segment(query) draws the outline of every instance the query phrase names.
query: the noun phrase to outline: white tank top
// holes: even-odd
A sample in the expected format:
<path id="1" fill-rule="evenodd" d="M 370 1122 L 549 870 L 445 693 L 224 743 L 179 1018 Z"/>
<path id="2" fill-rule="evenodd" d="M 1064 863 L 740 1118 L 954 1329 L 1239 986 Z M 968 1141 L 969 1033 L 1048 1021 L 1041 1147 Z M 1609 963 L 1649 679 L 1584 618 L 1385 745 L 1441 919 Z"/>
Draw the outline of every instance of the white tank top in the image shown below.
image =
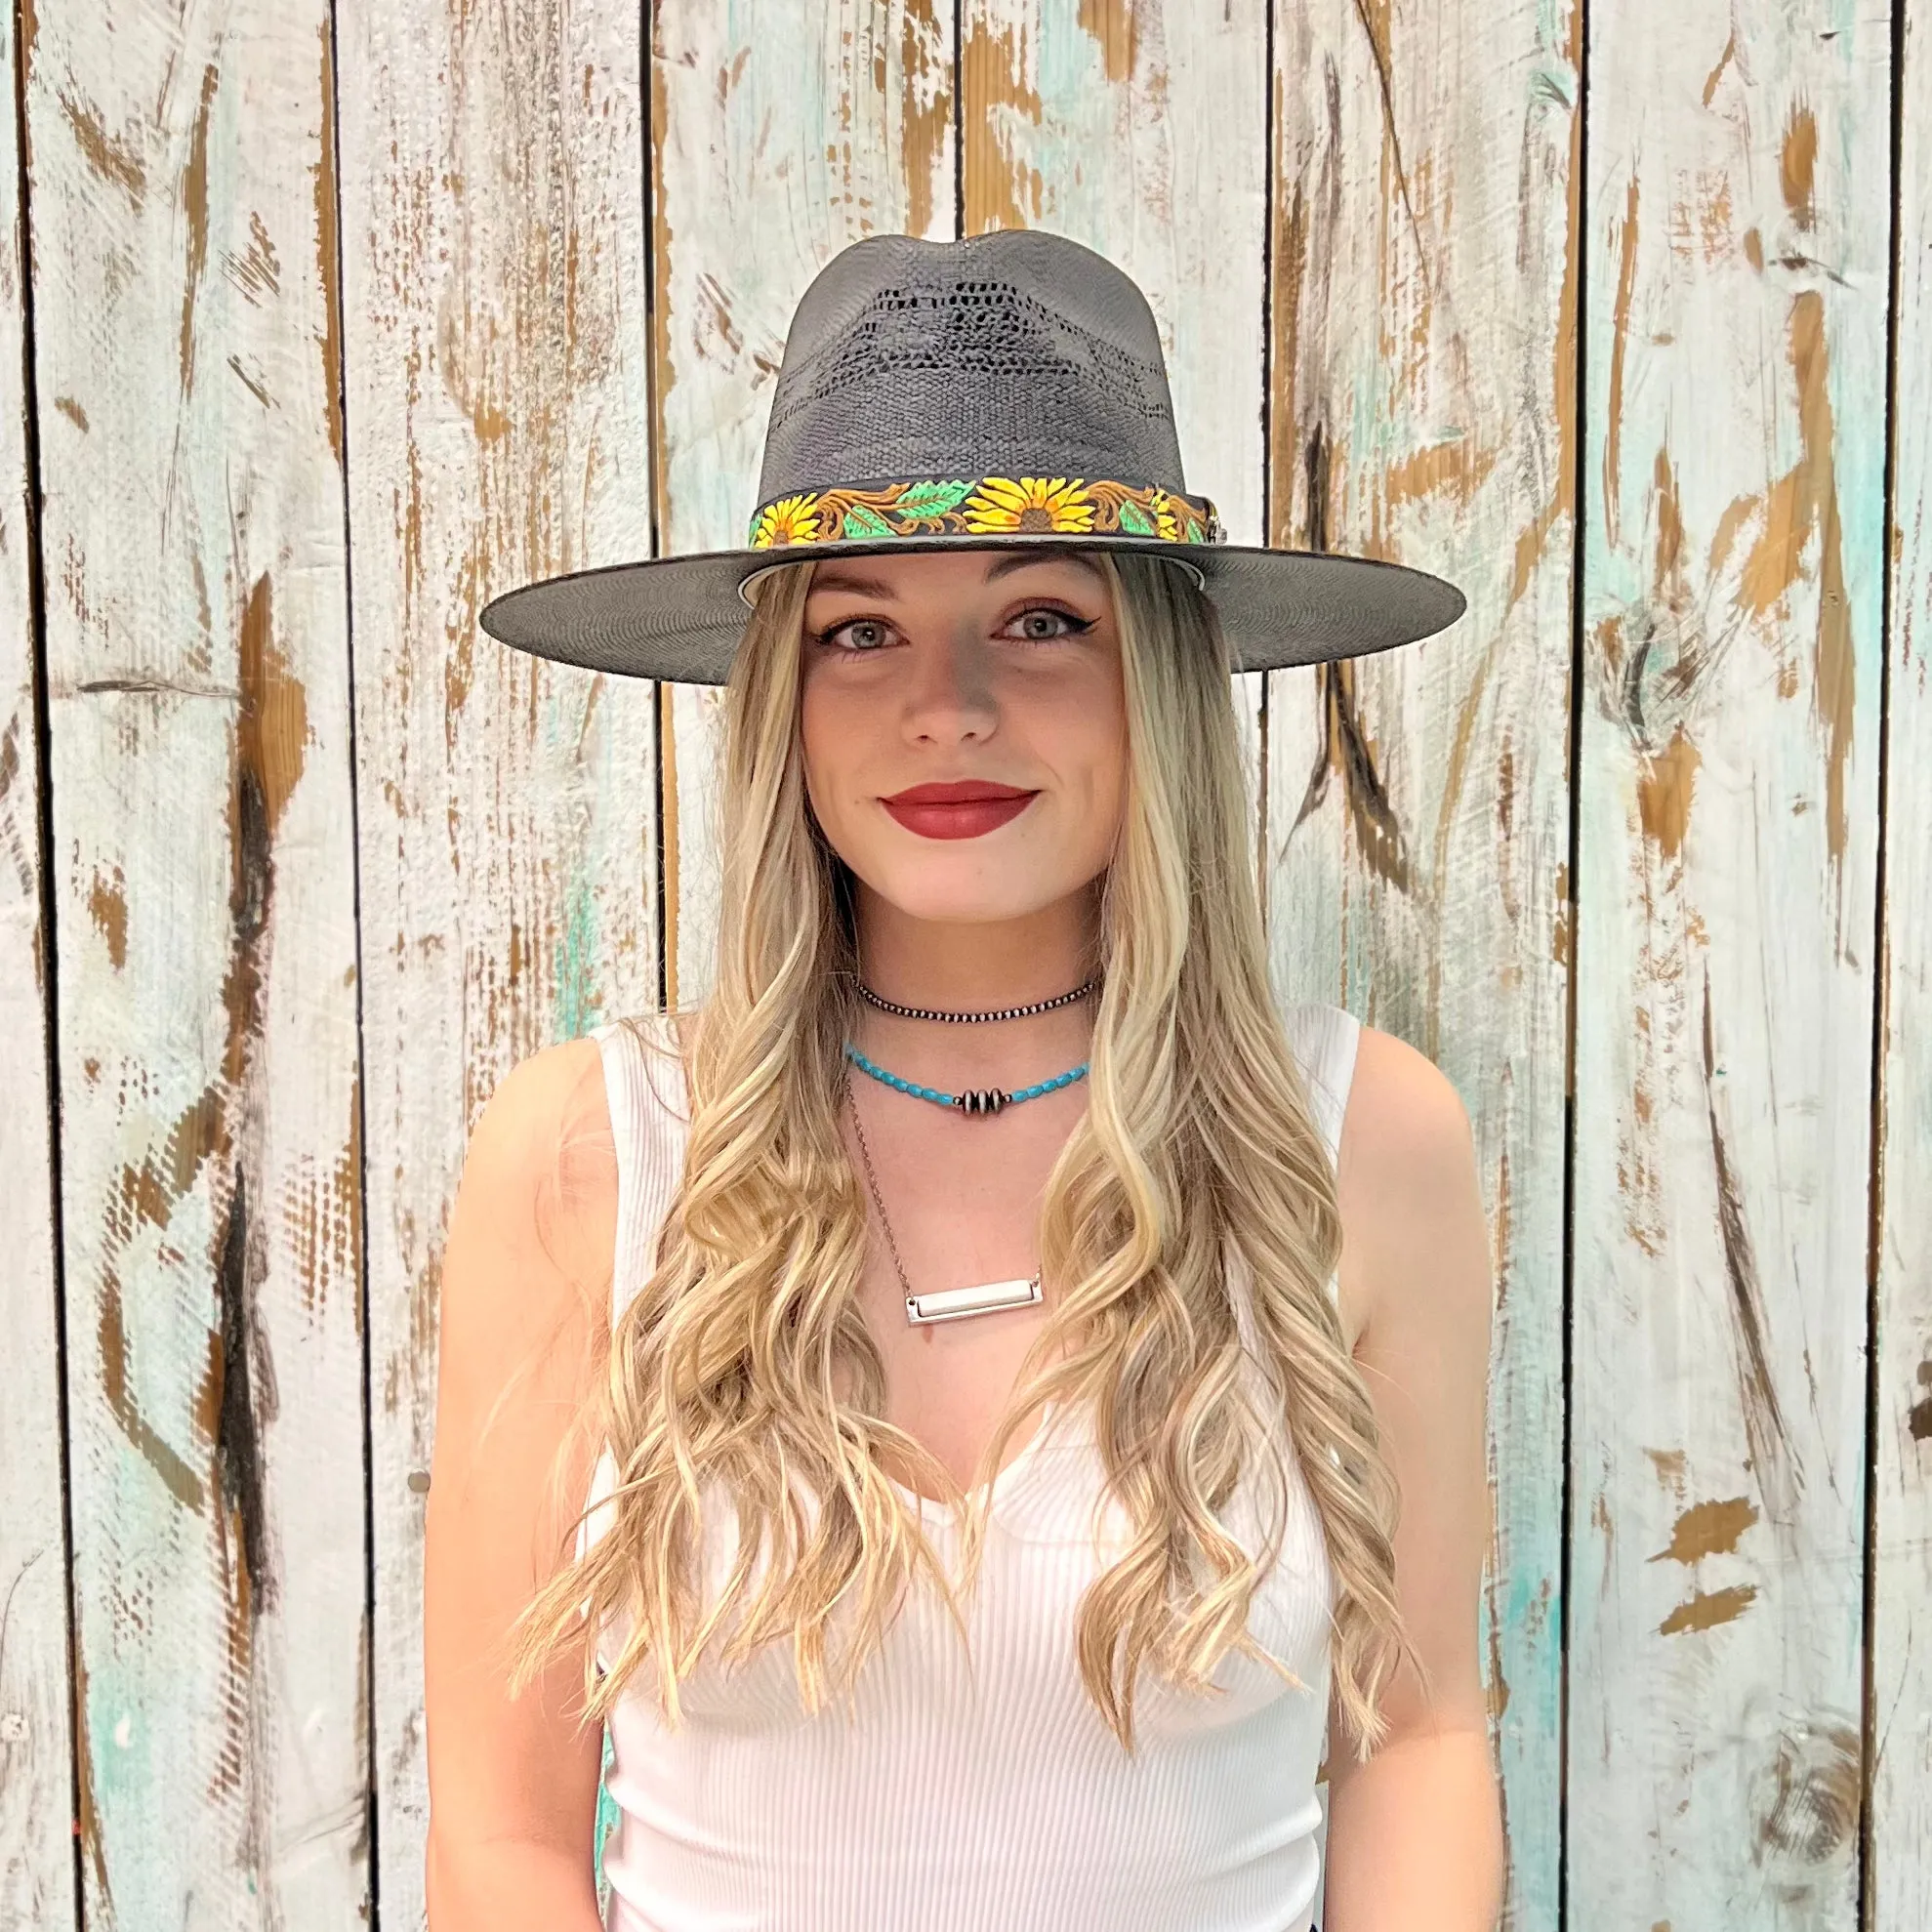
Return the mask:
<path id="1" fill-rule="evenodd" d="M 1250 1634 L 1303 1681 L 1298 1689 L 1255 1658 L 1224 1656 L 1214 1675 L 1225 1696 L 1186 1696 L 1144 1669 L 1135 1690 L 1136 1755 L 1130 1759 L 1089 1700 L 1073 1650 L 1077 1600 L 1100 1566 L 1090 1532 L 1104 1470 L 1081 1411 L 1053 1408 L 996 1480 L 978 1586 L 962 1604 L 972 1647 L 968 1659 L 930 1580 L 921 1579 L 857 1676 L 851 1716 L 836 1697 L 813 1718 L 801 1703 L 790 1643 L 776 1642 L 728 1671 L 712 1653 L 680 1687 L 681 1728 L 662 1726 L 647 1691 L 627 1696 L 613 1712 L 605 1786 L 618 1817 L 605 1847 L 608 1932 L 1304 1932 L 1319 1910 L 1323 1807 L 1316 1788 L 1329 1703 L 1332 1581 L 1321 1525 L 1292 1451 L 1283 1443 L 1291 1484 L 1281 1558 L 1251 1600 Z M 617 1021 L 597 1027 L 619 1165 L 614 1303 L 620 1311 L 639 1289 L 681 1170 L 688 1110 L 674 1034 L 654 1015 L 648 1051 Z M 1311 1002 L 1289 1009 L 1287 1022 L 1332 1159 L 1336 1153 L 1360 1029 L 1346 1008 Z M 720 1485 L 705 1495 L 707 1606 L 730 1573 L 738 1525 Z M 1252 1469 L 1221 1514 L 1230 1534 L 1257 1553 L 1272 1512 Z M 959 1526 L 949 1506 L 901 1490 L 954 1577 Z M 1253 1318 L 1243 1284 L 1235 1307 L 1256 1389 Z M 1126 1515 L 1107 1499 L 1106 1560 L 1124 1547 Z M 590 1500 L 606 1499 L 614 1470 L 605 1452 Z M 624 1632 L 607 1625 L 598 1643 L 607 1664 Z M 597 1509 L 587 1535 L 603 1535 L 609 1511 Z"/>

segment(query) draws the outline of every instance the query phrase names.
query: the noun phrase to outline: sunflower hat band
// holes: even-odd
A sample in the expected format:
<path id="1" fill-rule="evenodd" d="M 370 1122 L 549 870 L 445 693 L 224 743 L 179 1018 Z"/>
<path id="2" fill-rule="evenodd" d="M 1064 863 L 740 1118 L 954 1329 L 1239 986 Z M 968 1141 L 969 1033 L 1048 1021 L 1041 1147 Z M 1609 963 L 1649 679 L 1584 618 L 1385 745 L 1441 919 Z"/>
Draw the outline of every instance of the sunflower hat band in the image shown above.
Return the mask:
<path id="1" fill-rule="evenodd" d="M 924 478 L 867 487 L 794 494 L 760 506 L 752 518 L 748 539 L 753 549 L 765 550 L 834 538 L 868 541 L 958 534 L 998 539 L 1014 535 L 1121 533 L 1180 545 L 1220 542 L 1223 533 L 1213 502 L 1155 485 L 1102 479 L 990 476 L 972 480 Z"/>
<path id="2" fill-rule="evenodd" d="M 483 631 L 510 646 L 562 663 L 641 678 L 724 684 L 761 582 L 778 563 L 878 552 L 1034 546 L 1138 553 L 1181 561 L 1213 604 L 1232 671 L 1256 671 L 1362 655 L 1431 637 L 1463 614 L 1463 595 L 1445 579 L 1389 559 L 1229 543 L 1213 502 L 1186 485 L 1159 328 L 1141 289 L 1117 266 L 1068 238 L 1038 230 L 1005 230 L 949 242 L 875 234 L 849 246 L 820 268 L 794 311 L 772 395 L 755 505 L 740 548 L 622 561 L 525 584 L 494 597 L 480 613 Z"/>

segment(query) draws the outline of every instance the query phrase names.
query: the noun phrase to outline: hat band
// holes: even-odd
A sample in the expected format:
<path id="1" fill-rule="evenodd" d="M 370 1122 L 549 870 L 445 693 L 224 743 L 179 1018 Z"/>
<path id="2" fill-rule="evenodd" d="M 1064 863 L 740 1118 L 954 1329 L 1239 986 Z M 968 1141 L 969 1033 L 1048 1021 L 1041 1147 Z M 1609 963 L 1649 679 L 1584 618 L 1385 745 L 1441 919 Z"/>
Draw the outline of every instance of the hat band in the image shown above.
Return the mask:
<path id="1" fill-rule="evenodd" d="M 832 488 L 781 496 L 760 506 L 750 522 L 749 547 L 757 550 L 838 542 L 873 543 L 899 538 L 963 535 L 995 539 L 1011 535 L 1118 534 L 1186 546 L 1221 542 L 1222 529 L 1213 502 L 1157 486 L 1099 479 L 992 476 L 976 479 L 921 479 L 891 482 L 869 488 Z"/>

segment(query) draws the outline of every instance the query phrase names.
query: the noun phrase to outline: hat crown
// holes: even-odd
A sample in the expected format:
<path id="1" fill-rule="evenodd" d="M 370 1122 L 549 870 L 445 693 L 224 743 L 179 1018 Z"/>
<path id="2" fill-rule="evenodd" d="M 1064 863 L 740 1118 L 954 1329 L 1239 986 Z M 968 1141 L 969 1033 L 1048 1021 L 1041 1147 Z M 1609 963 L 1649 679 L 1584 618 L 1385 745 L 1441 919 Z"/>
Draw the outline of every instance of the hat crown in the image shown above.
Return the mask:
<path id="1" fill-rule="evenodd" d="M 1186 490 L 1164 358 L 1153 314 L 1135 282 L 1102 257 L 1063 237 L 1033 230 L 1007 230 L 943 243 L 900 235 L 872 236 L 842 251 L 814 279 L 795 312 L 773 396 L 759 488 L 760 504 L 802 492 L 911 478 L 1038 474 L 1109 478 Z"/>

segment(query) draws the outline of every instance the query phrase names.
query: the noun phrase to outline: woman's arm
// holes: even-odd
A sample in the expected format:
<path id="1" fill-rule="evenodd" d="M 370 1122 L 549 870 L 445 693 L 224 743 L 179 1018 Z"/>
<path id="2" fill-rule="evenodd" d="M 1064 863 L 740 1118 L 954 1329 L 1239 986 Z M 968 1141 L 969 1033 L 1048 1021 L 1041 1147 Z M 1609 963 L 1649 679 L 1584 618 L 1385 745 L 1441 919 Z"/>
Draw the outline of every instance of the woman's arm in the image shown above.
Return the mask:
<path id="1" fill-rule="evenodd" d="M 506 1691 L 512 1621 L 556 1564 L 560 1541 L 590 1484 L 596 1450 L 585 1441 L 568 1452 L 563 1497 L 553 1489 L 553 1469 L 608 1337 L 607 1281 L 615 1225 L 615 1162 L 601 1178 L 575 1158 L 562 1205 L 551 1180 L 560 1140 L 587 1102 L 608 1119 L 596 1044 L 587 1039 L 543 1050 L 520 1062 L 499 1085 L 476 1123 L 465 1159 L 441 1273 L 436 1428 L 426 1527 L 425 1666 L 430 1816 L 426 1874 L 430 1932 L 594 1932 L 598 1925 L 593 1870 L 593 1835 L 601 1746 L 600 1727 L 579 1725 L 581 1659 L 562 1659 L 513 1703 Z"/>
<path id="2" fill-rule="evenodd" d="M 1505 1846 L 1479 1664 L 1481 1571 L 1490 1529 L 1486 1413 L 1493 1296 L 1488 1233 L 1467 1114 L 1453 1085 L 1430 1060 L 1395 1037 L 1364 1027 L 1344 1124 L 1337 1175 L 1345 1238 L 1342 1265 L 1366 1319 L 1356 1353 L 1403 1498 L 1395 1541 L 1397 1596 L 1413 1641 L 1433 1678 L 1433 1707 L 1406 1664 L 1383 1691 L 1388 1737 L 1366 1765 L 1356 1761 L 1337 1706 L 1332 1706 L 1324 1932 L 1492 1932 L 1502 1903 Z"/>

